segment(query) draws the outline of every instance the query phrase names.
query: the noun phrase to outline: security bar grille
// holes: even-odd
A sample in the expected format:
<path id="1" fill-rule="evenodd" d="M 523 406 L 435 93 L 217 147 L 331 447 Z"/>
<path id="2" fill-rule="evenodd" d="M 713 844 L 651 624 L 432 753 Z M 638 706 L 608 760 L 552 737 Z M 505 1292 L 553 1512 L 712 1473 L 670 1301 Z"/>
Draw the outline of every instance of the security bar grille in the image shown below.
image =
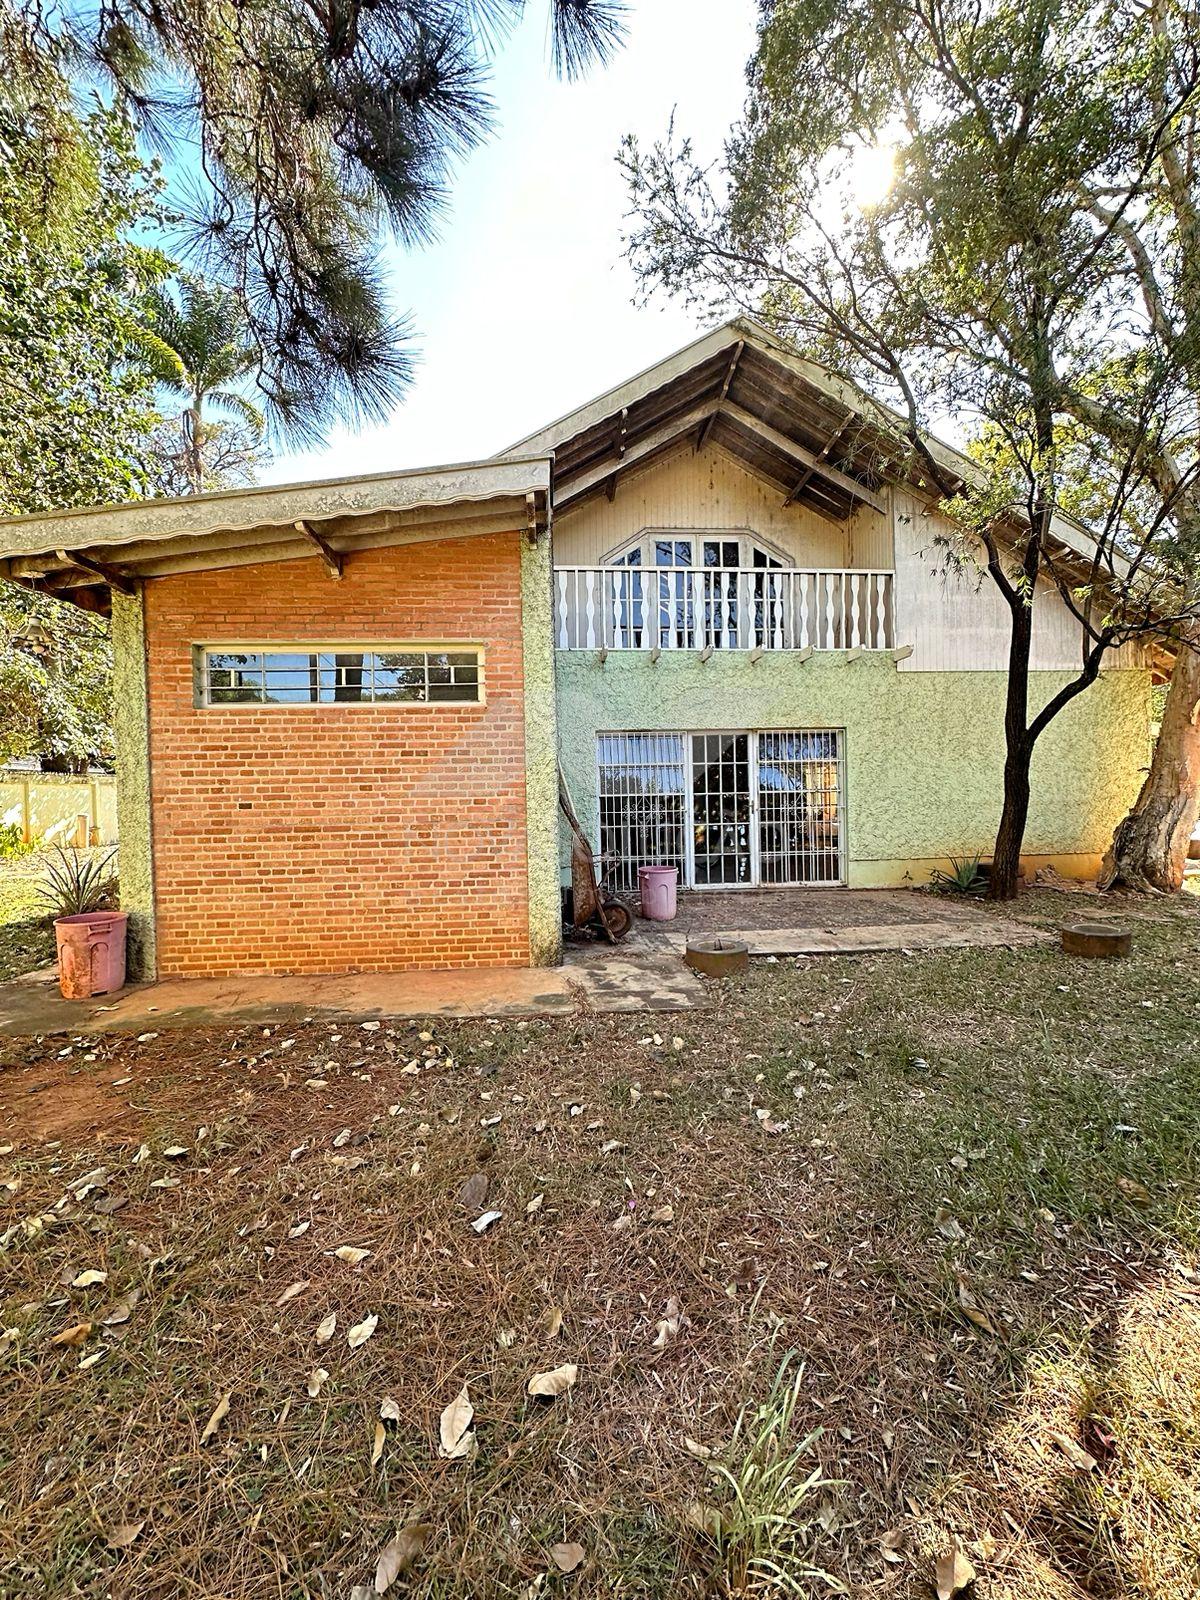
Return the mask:
<path id="1" fill-rule="evenodd" d="M 758 737 L 759 847 L 760 876 L 764 885 L 840 883 L 843 877 L 841 856 L 843 791 L 839 736 L 833 731 L 762 732 Z"/>
<path id="2" fill-rule="evenodd" d="M 480 655 L 478 651 L 338 650 L 332 647 L 301 650 L 267 651 L 227 647 L 203 651 L 202 696 L 206 705 L 255 704 L 451 702 L 478 702 L 481 697 Z"/>
<path id="3" fill-rule="evenodd" d="M 693 734 L 692 739 L 693 881 L 696 887 L 748 885 L 752 882 L 752 837 L 751 734 Z"/>
<path id="4" fill-rule="evenodd" d="M 761 732 L 692 732 L 605 734 L 598 736 L 599 848 L 610 859 L 613 880 L 623 890 L 636 891 L 638 867 L 657 864 L 678 866 L 682 885 L 697 888 L 834 884 L 844 882 L 844 772 L 842 742 L 837 730 L 773 730 Z"/>
<path id="5" fill-rule="evenodd" d="M 655 864 L 679 867 L 681 879 L 686 881 L 686 818 L 688 808 L 684 734 L 604 734 L 598 737 L 600 852 L 613 859 L 612 880 L 623 890 L 636 891 L 638 866 Z"/>

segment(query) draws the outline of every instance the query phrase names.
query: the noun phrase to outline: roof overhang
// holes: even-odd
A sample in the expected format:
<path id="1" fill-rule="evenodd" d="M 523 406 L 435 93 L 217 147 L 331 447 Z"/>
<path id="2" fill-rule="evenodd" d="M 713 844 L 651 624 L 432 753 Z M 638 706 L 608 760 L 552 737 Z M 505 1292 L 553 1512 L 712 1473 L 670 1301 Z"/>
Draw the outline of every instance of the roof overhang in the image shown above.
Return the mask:
<path id="1" fill-rule="evenodd" d="M 554 452 L 553 495 L 558 515 L 600 492 L 611 496 L 621 476 L 643 468 L 689 444 L 696 449 L 715 443 L 780 490 L 786 504 L 799 501 L 834 521 L 844 521 L 863 505 L 883 511 L 887 483 L 911 476 L 912 463 L 898 415 L 854 385 L 801 356 L 752 320 L 739 317 L 509 448 L 510 458 L 532 450 Z M 964 483 L 973 469 L 967 457 L 933 439 L 926 443 L 951 482 Z"/>
<path id="2" fill-rule="evenodd" d="M 136 580 L 181 572 L 320 556 L 336 577 L 346 556 L 358 549 L 524 528 L 534 533 L 547 528 L 550 512 L 550 461 L 548 455 L 529 452 L 518 456 L 404 472 L 224 491 L 175 499 L 158 499 L 0 519 L 0 575 L 102 610 L 107 589 L 131 587 Z"/>

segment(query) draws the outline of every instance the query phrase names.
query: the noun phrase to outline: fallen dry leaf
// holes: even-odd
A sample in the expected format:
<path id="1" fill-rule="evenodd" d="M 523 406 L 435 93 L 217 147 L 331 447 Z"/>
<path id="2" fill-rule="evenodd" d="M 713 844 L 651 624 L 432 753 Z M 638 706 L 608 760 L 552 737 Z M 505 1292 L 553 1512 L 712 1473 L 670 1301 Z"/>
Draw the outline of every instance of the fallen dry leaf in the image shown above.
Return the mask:
<path id="1" fill-rule="evenodd" d="M 140 1291 L 134 1288 L 125 1299 L 114 1303 L 103 1311 L 100 1316 L 101 1323 L 105 1326 L 117 1326 L 128 1321 L 140 1297 Z"/>
<path id="2" fill-rule="evenodd" d="M 974 1582 L 976 1575 L 974 1568 L 964 1552 L 955 1545 L 936 1558 L 934 1575 L 938 1600 L 952 1600 Z"/>
<path id="3" fill-rule="evenodd" d="M 400 1409 L 397 1401 L 392 1396 L 385 1396 L 381 1402 L 379 1414 L 381 1420 L 399 1422 L 400 1418 Z"/>
<path id="4" fill-rule="evenodd" d="M 90 1322 L 84 1322 L 68 1327 L 53 1337 L 50 1341 L 52 1345 L 73 1348 L 83 1344 L 93 1331 L 94 1324 Z"/>
<path id="5" fill-rule="evenodd" d="M 372 1467 L 378 1464 L 384 1449 L 386 1434 L 382 1421 L 376 1421 L 374 1428 L 374 1435 L 370 1463 Z"/>
<path id="6" fill-rule="evenodd" d="M 1096 1469 L 1099 1465 L 1098 1460 L 1068 1434 L 1058 1431 L 1050 1432 L 1051 1439 L 1071 1464 L 1079 1471 L 1088 1472 Z"/>
<path id="7" fill-rule="evenodd" d="M 128 1549 L 138 1537 L 145 1526 L 145 1520 L 136 1522 L 125 1522 L 114 1525 L 107 1534 L 106 1543 L 109 1549 Z"/>
<path id="8" fill-rule="evenodd" d="M 680 1302 L 676 1296 L 670 1296 L 666 1304 L 666 1316 L 656 1323 L 656 1336 L 653 1342 L 653 1348 L 661 1350 L 667 1348 L 677 1338 L 681 1331 L 690 1326 L 690 1320 L 682 1309 Z"/>
<path id="9" fill-rule="evenodd" d="M 544 1201 L 544 1193 L 537 1193 L 527 1204 L 525 1208 L 526 1215 L 531 1216 L 539 1211 Z"/>
<path id="10" fill-rule="evenodd" d="M 965 1231 L 957 1220 L 945 1206 L 939 1206 L 935 1213 L 934 1221 L 937 1231 L 945 1238 L 955 1243 L 964 1240 L 966 1236 Z"/>
<path id="11" fill-rule="evenodd" d="M 212 1438 L 229 1411 L 232 1392 L 227 1392 L 218 1402 L 208 1420 L 200 1437 L 200 1444 L 204 1445 Z"/>
<path id="12" fill-rule="evenodd" d="M 337 1322 L 336 1312 L 331 1312 L 321 1321 L 316 1330 L 315 1339 L 320 1344 L 328 1343 L 336 1330 Z"/>
<path id="13" fill-rule="evenodd" d="M 371 1254 L 370 1250 L 362 1247 L 342 1246 L 331 1252 L 339 1260 L 346 1264 L 353 1265 L 358 1265 Z"/>
<path id="14" fill-rule="evenodd" d="M 958 1304 L 966 1319 L 986 1333 L 996 1337 L 997 1330 L 989 1318 L 978 1306 L 971 1292 L 968 1282 L 962 1273 L 956 1274 Z"/>
<path id="15" fill-rule="evenodd" d="M 719 1538 L 724 1527 L 724 1520 L 720 1509 L 711 1504 L 695 1500 L 688 1500 L 683 1507 L 683 1518 L 686 1525 L 694 1531 L 710 1538 Z"/>
<path id="16" fill-rule="evenodd" d="M 566 1574 L 574 1572 L 581 1564 L 585 1558 L 586 1552 L 582 1545 L 572 1542 L 556 1543 L 550 1550 L 551 1560 L 561 1573 Z"/>
<path id="17" fill-rule="evenodd" d="M 488 1175 L 482 1172 L 475 1172 L 465 1179 L 457 1192 L 457 1201 L 465 1210 L 476 1213 L 480 1211 L 487 1197 L 489 1186 Z"/>
<path id="18" fill-rule="evenodd" d="M 324 1384 L 329 1379 L 329 1374 L 326 1369 L 318 1367 L 311 1370 L 307 1376 L 306 1385 L 308 1395 L 312 1398 L 317 1398 Z"/>
<path id="19" fill-rule="evenodd" d="M 358 1349 L 373 1335 L 378 1323 L 378 1315 L 370 1314 L 361 1322 L 351 1327 L 348 1333 L 348 1343 L 350 1350 Z"/>
<path id="20" fill-rule="evenodd" d="M 1116 1179 L 1118 1189 L 1133 1203 L 1140 1206 L 1150 1205 L 1152 1198 L 1150 1191 L 1137 1180 L 1122 1175 Z"/>
<path id="21" fill-rule="evenodd" d="M 277 1299 L 275 1303 L 276 1308 L 280 1308 L 304 1292 L 310 1285 L 309 1280 L 298 1280 L 287 1286 Z"/>
<path id="22" fill-rule="evenodd" d="M 399 1530 L 380 1553 L 377 1562 L 374 1583 L 376 1595 L 385 1593 L 395 1579 L 409 1570 L 422 1552 L 431 1529 L 430 1524 L 416 1523 Z"/>
<path id="23" fill-rule="evenodd" d="M 72 1281 L 71 1286 L 77 1288 L 85 1288 L 106 1283 L 108 1276 L 107 1272 L 99 1269 L 87 1269 L 80 1272 Z"/>
<path id="24" fill-rule="evenodd" d="M 563 1313 L 560 1307 L 549 1307 L 543 1315 L 541 1322 L 542 1330 L 547 1338 L 554 1338 L 560 1335 L 563 1324 Z"/>
<path id="25" fill-rule="evenodd" d="M 474 1455 L 477 1444 L 472 1426 L 474 1415 L 467 1384 L 442 1412 L 439 1421 L 439 1457 L 450 1460 L 469 1459 Z"/>
<path id="26" fill-rule="evenodd" d="M 555 1369 L 536 1374 L 529 1380 L 527 1391 L 531 1396 L 556 1397 L 562 1394 L 576 1383 L 579 1368 L 573 1364 L 566 1364 Z"/>
<path id="27" fill-rule="evenodd" d="M 685 1450 L 696 1459 L 706 1461 L 712 1458 L 713 1452 L 711 1448 L 685 1434 L 683 1441 Z"/>
<path id="28" fill-rule="evenodd" d="M 669 1204 L 665 1204 L 650 1212 L 649 1221 L 658 1224 L 670 1223 L 674 1218 L 673 1207 Z"/>
<path id="29" fill-rule="evenodd" d="M 884 1560 L 892 1564 L 897 1564 L 903 1561 L 903 1550 L 905 1539 L 904 1530 L 895 1528 L 887 1530 L 881 1535 L 879 1543 L 880 1552 Z"/>

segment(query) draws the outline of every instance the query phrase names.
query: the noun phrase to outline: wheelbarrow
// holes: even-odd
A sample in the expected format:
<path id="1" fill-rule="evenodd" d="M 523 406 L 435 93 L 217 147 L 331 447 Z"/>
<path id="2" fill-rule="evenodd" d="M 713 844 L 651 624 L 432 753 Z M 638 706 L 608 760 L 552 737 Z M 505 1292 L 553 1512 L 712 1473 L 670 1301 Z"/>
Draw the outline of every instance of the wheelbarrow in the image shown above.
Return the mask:
<path id="1" fill-rule="evenodd" d="M 575 927 L 597 926 L 611 943 L 617 943 L 627 936 L 633 925 L 632 909 L 608 886 L 604 876 L 597 878 L 596 859 L 575 813 L 561 768 L 559 774 L 559 805 L 571 831 L 571 870 L 573 913 L 572 920 Z M 601 858 L 602 866 L 607 864 L 606 858 Z"/>

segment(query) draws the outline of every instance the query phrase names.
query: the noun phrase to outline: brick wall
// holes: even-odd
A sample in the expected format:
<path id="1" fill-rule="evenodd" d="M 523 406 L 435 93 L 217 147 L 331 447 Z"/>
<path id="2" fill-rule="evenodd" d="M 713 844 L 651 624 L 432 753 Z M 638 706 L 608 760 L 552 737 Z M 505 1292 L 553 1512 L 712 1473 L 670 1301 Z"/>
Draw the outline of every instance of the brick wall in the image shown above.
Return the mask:
<path id="1" fill-rule="evenodd" d="M 525 963 L 528 953 L 519 533 L 365 550 L 348 556 L 342 581 L 332 581 L 319 559 L 161 577 L 146 584 L 146 625 L 159 974 L 371 971 Z M 202 643 L 416 643 L 472 641 L 485 646 L 486 705 L 194 706 L 192 645 Z"/>

